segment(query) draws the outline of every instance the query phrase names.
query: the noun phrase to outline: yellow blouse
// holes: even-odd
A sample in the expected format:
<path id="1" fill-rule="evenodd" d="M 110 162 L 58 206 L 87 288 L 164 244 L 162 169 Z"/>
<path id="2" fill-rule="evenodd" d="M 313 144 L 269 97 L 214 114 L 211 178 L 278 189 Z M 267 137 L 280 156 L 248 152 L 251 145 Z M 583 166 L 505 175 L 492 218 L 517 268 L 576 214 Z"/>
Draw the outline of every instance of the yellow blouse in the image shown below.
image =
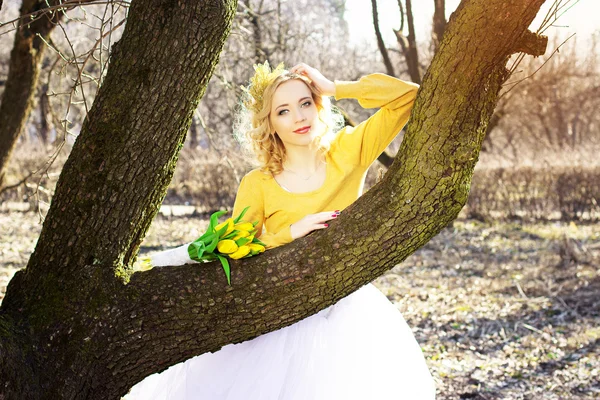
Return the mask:
<path id="1" fill-rule="evenodd" d="M 362 193 L 366 173 L 369 167 L 385 149 L 407 122 L 419 85 L 378 73 L 365 76 L 356 82 L 336 81 L 336 100 L 347 98 L 355 98 L 363 108 L 381 108 L 375 114 L 355 127 L 346 127 L 339 131 L 333 140 L 326 158 L 326 176 L 324 184 L 316 190 L 302 193 L 292 193 L 282 188 L 270 174 L 266 174 L 257 169 L 251 171 L 243 177 L 238 190 L 232 215 L 237 216 L 246 206 L 250 207 L 243 220 L 258 221 L 257 230 L 263 234 L 259 236 L 269 249 L 291 242 L 290 225 L 298 221 L 307 215 L 329 210 L 342 210 L 356 200 Z"/>

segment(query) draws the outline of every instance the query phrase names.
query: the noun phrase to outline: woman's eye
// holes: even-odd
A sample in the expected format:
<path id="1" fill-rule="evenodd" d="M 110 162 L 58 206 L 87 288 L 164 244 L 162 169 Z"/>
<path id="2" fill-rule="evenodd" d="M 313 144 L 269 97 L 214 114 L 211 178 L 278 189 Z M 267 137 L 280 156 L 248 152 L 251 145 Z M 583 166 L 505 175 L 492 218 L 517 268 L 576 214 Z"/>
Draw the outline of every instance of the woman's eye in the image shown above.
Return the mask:
<path id="1" fill-rule="evenodd" d="M 307 101 L 303 103 L 302 102 L 301 107 L 309 107 L 312 103 L 311 101 Z M 283 115 L 289 112 L 289 110 L 285 109 L 283 109 L 279 111 L 277 115 Z"/>

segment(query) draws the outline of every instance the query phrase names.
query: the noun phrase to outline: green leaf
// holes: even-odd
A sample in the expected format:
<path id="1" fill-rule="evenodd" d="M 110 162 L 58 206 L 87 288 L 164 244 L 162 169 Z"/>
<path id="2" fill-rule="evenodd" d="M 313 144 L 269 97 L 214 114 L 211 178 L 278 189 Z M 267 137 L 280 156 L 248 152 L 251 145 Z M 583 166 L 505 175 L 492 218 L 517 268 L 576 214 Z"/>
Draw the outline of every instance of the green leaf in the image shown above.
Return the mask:
<path id="1" fill-rule="evenodd" d="M 195 261 L 201 261 L 201 259 L 205 250 L 205 246 L 203 241 L 193 241 L 188 247 L 188 254 L 190 258 L 191 259 Z"/>
<path id="2" fill-rule="evenodd" d="M 212 232 L 206 232 L 203 236 L 196 240 L 202 241 L 205 245 L 209 245 L 214 239 L 214 237 L 218 237 L 218 235 L 216 233 Z"/>
<path id="3" fill-rule="evenodd" d="M 237 235 L 239 231 L 237 230 L 233 230 L 232 232 L 222 238 L 223 240 L 227 239 L 231 239 Z"/>
<path id="4" fill-rule="evenodd" d="M 252 242 L 253 243 L 259 244 L 263 246 L 264 247 L 266 247 L 266 244 L 265 244 L 257 238 L 255 237 Z"/>
<path id="5" fill-rule="evenodd" d="M 206 252 L 211 253 L 213 253 L 219 241 L 219 236 L 217 235 L 215 235 L 212 242 L 206 247 Z"/>
<path id="6" fill-rule="evenodd" d="M 246 238 L 241 238 L 235 241 L 238 246 L 242 246 L 250 242 L 250 239 Z"/>
<path id="7" fill-rule="evenodd" d="M 242 219 L 244 215 L 250 207 L 248 206 L 244 208 L 240 214 L 239 216 L 234 219 L 234 223 L 236 224 Z"/>
<path id="8" fill-rule="evenodd" d="M 204 244 L 209 243 L 212 241 L 212 238 L 207 241 L 207 238 L 214 234 L 213 229 L 209 229 L 204 233 L 197 239 L 195 240 L 201 240 L 205 242 L 206 243 Z"/>
<path id="9" fill-rule="evenodd" d="M 225 272 L 225 274 L 227 278 L 228 284 L 231 285 L 230 278 L 230 266 L 228 260 L 224 257 L 220 255 L 216 255 L 219 259 Z"/>

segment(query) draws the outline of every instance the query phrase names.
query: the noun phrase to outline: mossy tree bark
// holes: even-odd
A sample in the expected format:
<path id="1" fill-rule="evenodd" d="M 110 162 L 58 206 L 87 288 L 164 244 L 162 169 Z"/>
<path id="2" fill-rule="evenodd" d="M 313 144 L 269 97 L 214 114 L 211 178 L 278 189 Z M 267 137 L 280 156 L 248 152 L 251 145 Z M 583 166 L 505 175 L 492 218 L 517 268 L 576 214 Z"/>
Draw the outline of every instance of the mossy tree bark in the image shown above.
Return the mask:
<path id="1" fill-rule="evenodd" d="M 167 188 L 177 156 L 199 98 L 206 85 L 231 22 L 236 4 L 216 2 L 133 0 L 124 36 L 114 51 L 109 72 L 61 176 L 37 246 L 25 271 L 17 273 L 10 283 L 0 313 L 0 389 L 6 399 L 116 399 L 144 377 L 190 357 L 255 337 L 295 322 L 330 305 L 364 285 L 405 259 L 454 219 L 465 203 L 487 123 L 507 74 L 505 64 L 544 0 L 464 0 L 450 21 L 440 49 L 427 72 L 413 110 L 412 121 L 399 153 L 402 163 L 394 162 L 383 181 L 344 211 L 328 230 L 320 231 L 258 257 L 232 263 L 232 286 L 227 286 L 220 265 L 213 264 L 160 268 L 132 275 L 130 265 Z"/>

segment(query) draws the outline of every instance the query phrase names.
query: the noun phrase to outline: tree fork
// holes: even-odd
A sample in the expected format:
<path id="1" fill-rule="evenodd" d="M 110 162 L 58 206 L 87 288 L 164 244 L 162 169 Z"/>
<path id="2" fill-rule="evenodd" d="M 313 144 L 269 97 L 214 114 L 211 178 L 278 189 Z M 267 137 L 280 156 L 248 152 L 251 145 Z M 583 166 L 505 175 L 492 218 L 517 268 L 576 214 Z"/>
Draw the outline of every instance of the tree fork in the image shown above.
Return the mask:
<path id="1" fill-rule="evenodd" d="M 441 46 L 423 80 L 399 155 L 383 180 L 348 208 L 328 228 L 254 258 L 232 262 L 232 286 L 227 286 L 219 265 L 212 264 L 159 268 L 130 276 L 130 265 L 145 232 L 158 209 L 199 94 L 207 84 L 219 46 L 188 51 L 203 34 L 188 27 L 201 27 L 222 38 L 228 29 L 223 22 L 212 25 L 217 15 L 229 24 L 236 7 L 229 4 L 197 11 L 198 2 L 178 3 L 161 0 L 133 0 L 126 31 L 113 56 L 106 79 L 61 176 L 35 252 L 25 271 L 18 272 L 10 283 L 0 311 L 0 326 L 9 338 L 1 347 L 21 350 L 0 354 L 0 365 L 11 365 L 19 353 L 33 355 L 30 363 L 34 378 L 24 374 L 9 375 L 0 368 L 0 390 L 6 399 L 41 398 L 116 399 L 144 377 L 186 359 L 287 326 L 338 301 L 404 260 L 453 220 L 466 202 L 470 183 L 488 121 L 507 73 L 505 66 L 512 49 L 534 17 L 544 0 L 464 0 L 449 23 Z M 213 57 L 210 64 L 197 65 L 192 58 Z M 27 336 L 27 343 L 18 342 L 11 331 Z M 21 387 L 39 395 L 22 396 Z M 126 160 L 115 156 L 126 151 Z"/>

